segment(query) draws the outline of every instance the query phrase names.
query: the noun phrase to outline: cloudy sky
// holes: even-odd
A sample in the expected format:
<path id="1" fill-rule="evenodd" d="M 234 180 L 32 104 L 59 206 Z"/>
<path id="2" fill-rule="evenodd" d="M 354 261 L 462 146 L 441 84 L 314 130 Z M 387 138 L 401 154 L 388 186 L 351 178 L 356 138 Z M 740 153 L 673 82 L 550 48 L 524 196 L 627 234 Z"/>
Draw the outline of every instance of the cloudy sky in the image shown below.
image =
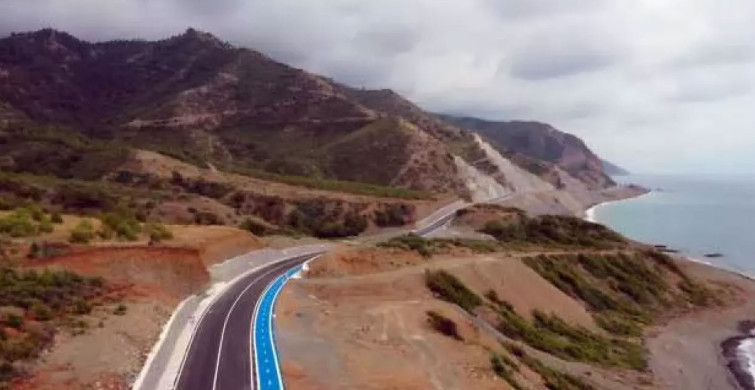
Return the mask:
<path id="1" fill-rule="evenodd" d="M 582 136 L 598 153 L 637 172 L 664 172 L 755 173 L 755 22 L 755 1 L 743 0 L 263 0 L 0 0 L 0 35 L 46 27 L 62 29 L 88 40 L 123 38 L 160 38 L 177 34 L 189 26 L 208 31 L 235 44 L 258 49 L 279 60 L 359 86 L 396 89 L 429 110 L 503 120 L 518 119 L 546 121 L 561 129 Z"/>

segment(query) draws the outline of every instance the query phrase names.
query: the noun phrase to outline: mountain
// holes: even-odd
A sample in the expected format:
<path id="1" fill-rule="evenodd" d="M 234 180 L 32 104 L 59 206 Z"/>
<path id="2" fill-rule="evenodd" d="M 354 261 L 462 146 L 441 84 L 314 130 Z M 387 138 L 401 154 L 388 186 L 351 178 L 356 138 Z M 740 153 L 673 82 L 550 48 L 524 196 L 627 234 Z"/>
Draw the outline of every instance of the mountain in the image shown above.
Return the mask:
<path id="1" fill-rule="evenodd" d="M 613 186 L 597 157 L 578 138 L 557 131 L 548 125 L 522 122 L 510 125 L 439 116 L 429 113 L 393 91 L 359 89 L 283 64 L 255 51 L 232 46 L 211 35 L 191 29 L 180 35 L 158 41 L 117 41 L 90 43 L 59 31 L 49 29 L 13 35 L 0 40 L 0 126 L 4 169 L 15 172 L 91 181 L 112 179 L 134 149 L 160 153 L 197 166 L 319 188 L 356 188 L 349 183 L 367 183 L 370 193 L 396 194 L 378 187 L 406 189 L 444 197 L 461 197 L 479 201 L 518 194 L 528 198 L 523 207 L 531 204 L 530 194 L 537 194 L 540 211 L 574 213 L 602 198 L 600 192 Z M 491 131 L 500 126 L 508 131 Z"/>
<path id="2" fill-rule="evenodd" d="M 442 116 L 445 120 L 475 131 L 510 155 L 516 160 L 531 159 L 548 162 L 555 164 L 587 184 L 593 189 L 606 187 L 614 184 L 604 169 L 603 162 L 594 152 L 590 150 L 582 140 L 575 136 L 558 130 L 545 123 L 526 121 L 518 121 L 498 122 L 469 117 Z"/>
<path id="3" fill-rule="evenodd" d="M 603 165 L 605 173 L 611 176 L 624 176 L 632 174 L 625 169 L 606 160 L 602 160 Z"/>

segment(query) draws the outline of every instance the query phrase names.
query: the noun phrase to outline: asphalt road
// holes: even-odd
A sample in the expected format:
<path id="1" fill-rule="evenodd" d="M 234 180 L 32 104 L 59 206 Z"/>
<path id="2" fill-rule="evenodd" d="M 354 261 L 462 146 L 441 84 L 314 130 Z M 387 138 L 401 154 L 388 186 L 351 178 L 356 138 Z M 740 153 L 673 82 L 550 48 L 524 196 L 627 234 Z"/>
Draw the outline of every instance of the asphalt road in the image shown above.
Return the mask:
<path id="1" fill-rule="evenodd" d="M 314 257 L 312 254 L 289 259 L 264 267 L 236 282 L 212 304 L 202 317 L 188 349 L 174 388 L 180 390 L 250 390 L 256 388 L 253 384 L 255 380 L 251 362 L 253 358 L 252 337 L 252 317 L 258 301 L 269 284 L 290 269 Z"/>
<path id="2" fill-rule="evenodd" d="M 263 355 L 259 367 L 263 374 L 271 372 L 278 375 L 263 375 L 259 390 L 282 388 L 272 331 L 273 308 L 276 296 L 285 283 L 287 273 L 292 273 L 293 269 L 315 256 L 310 254 L 292 258 L 269 265 L 244 277 L 229 287 L 229 289 L 216 299 L 201 318 L 191 341 L 174 386 L 175 390 L 248 390 L 255 389 L 257 381 L 254 361 L 255 345 Z M 423 236 L 440 229 L 454 217 L 454 211 L 423 228 L 415 230 L 414 233 Z M 259 303 L 258 318 L 252 318 Z M 256 333 L 252 332 L 253 322 L 257 323 Z M 271 356 L 274 360 L 264 360 Z M 265 292 L 269 285 L 271 291 Z"/>

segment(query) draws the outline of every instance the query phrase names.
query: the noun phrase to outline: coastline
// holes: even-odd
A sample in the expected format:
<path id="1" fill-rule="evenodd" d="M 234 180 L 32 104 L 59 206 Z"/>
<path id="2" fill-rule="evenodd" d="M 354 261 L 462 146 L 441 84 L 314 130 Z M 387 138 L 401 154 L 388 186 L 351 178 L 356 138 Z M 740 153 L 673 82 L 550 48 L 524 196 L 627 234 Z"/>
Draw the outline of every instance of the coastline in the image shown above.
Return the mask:
<path id="1" fill-rule="evenodd" d="M 623 202 L 633 200 L 652 194 L 654 192 L 651 190 L 647 190 L 643 192 L 635 195 L 634 195 L 618 199 L 604 200 L 606 201 L 599 202 L 593 205 L 584 211 L 583 219 L 589 222 L 595 223 L 599 223 L 596 219 L 596 213 L 599 208 L 606 206 L 613 203 Z"/>
<path id="2" fill-rule="evenodd" d="M 736 326 L 724 326 L 716 330 L 720 334 L 710 333 L 708 337 L 710 342 L 717 346 L 717 364 L 727 372 L 729 387 L 733 389 L 755 390 L 755 319 L 755 312 L 749 313 L 744 309 L 739 315 L 735 314 L 736 320 Z M 750 286 L 746 299 L 755 297 L 755 276 L 750 274 L 708 261 L 694 258 L 683 254 L 674 254 L 674 258 L 700 268 L 702 273 L 709 274 L 724 273 L 734 277 L 744 279 Z M 583 219 L 593 223 L 602 223 L 597 220 L 597 210 L 610 204 L 634 199 L 653 193 L 648 191 L 639 195 L 625 198 L 600 202 L 585 210 Z M 689 344 L 692 337 L 687 337 L 682 333 L 676 337 Z M 695 356 L 686 356 L 682 353 L 678 356 L 682 362 L 686 360 L 693 360 Z M 692 388 L 688 385 L 672 388 Z M 686 365 L 680 364 L 679 372 Z M 673 386 L 679 386 L 679 383 L 669 383 Z M 730 308 L 738 305 L 732 303 Z M 695 340 L 699 342 L 705 342 L 705 340 Z M 681 317 L 679 321 L 685 321 Z M 699 387 L 707 389 L 711 387 Z M 651 245 L 646 243 L 642 245 Z"/>

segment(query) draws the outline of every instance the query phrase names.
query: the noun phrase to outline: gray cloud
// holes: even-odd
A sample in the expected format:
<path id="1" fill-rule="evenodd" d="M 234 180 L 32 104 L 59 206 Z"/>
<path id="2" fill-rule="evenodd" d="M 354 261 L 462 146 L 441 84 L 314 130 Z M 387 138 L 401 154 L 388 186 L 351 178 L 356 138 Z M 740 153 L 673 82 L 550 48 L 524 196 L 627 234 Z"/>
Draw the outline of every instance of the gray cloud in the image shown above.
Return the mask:
<path id="1" fill-rule="evenodd" d="M 664 166 L 676 171 L 692 165 L 700 149 L 720 158 L 706 160 L 709 170 L 729 170 L 743 160 L 755 168 L 755 161 L 741 145 L 755 146 L 755 132 L 748 131 L 755 119 L 751 107 L 755 106 L 755 26 L 751 21 L 755 3 L 747 0 L 728 0 L 726 7 L 718 0 L 664 2 L 600 0 L 383 0 L 374 3 L 361 0 L 106 0 L 0 0 L 0 35 L 54 26 L 90 41 L 129 38 L 157 39 L 180 33 L 190 26 L 207 31 L 235 44 L 257 49 L 292 65 L 359 86 L 393 88 L 431 110 L 501 119 L 542 120 L 586 138 L 591 146 L 611 160 L 639 171 L 652 171 Z M 709 138 L 711 123 L 728 137 Z M 674 144 L 676 153 L 668 153 L 668 144 Z"/>

